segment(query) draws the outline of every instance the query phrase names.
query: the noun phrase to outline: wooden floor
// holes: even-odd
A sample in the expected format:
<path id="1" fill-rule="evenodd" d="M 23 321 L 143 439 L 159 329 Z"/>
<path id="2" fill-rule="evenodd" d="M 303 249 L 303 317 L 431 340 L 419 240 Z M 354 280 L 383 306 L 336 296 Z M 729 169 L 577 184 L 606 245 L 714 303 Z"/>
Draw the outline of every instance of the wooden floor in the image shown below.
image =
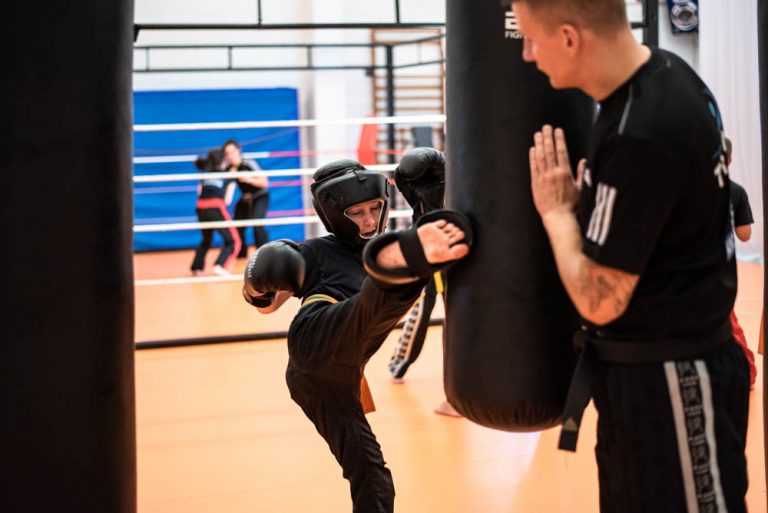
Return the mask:
<path id="1" fill-rule="evenodd" d="M 284 340 L 197 347 L 139 351 L 136 355 L 138 450 L 138 500 L 140 513 L 340 513 L 352 511 L 347 484 L 322 439 L 288 396 L 283 376 L 287 356 Z M 396 481 L 396 511 L 408 513 L 559 513 L 598 512 L 597 477 L 593 451 L 595 414 L 590 406 L 583 425 L 578 452 L 574 455 L 556 450 L 558 430 L 526 434 L 512 434 L 479 427 L 466 420 L 439 416 L 431 411 L 443 400 L 441 368 L 441 329 L 431 327 L 422 357 L 409 371 L 405 385 L 390 384 L 386 368 L 396 332 L 369 364 L 367 375 L 379 410 L 368 416 Z M 284 330 L 297 305 L 286 305 L 287 313 L 277 317 L 262 316 L 242 302 L 237 282 L 220 284 L 147 286 L 137 288 L 137 337 L 138 341 Z M 762 357 L 758 357 L 758 383 L 752 394 L 748 440 L 750 488 L 746 499 L 751 512 L 766 511 L 762 424 Z M 762 265 L 740 265 L 741 290 L 735 307 L 750 344 L 755 349 L 762 298 Z M 192 255 L 183 252 L 136 256 L 137 277 L 183 276 Z"/>

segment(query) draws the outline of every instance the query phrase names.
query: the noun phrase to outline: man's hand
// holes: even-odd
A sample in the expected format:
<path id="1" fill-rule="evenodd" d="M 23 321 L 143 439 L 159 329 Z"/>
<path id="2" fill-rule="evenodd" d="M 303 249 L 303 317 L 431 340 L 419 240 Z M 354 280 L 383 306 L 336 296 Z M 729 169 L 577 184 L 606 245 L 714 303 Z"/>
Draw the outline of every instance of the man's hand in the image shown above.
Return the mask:
<path id="1" fill-rule="evenodd" d="M 586 166 L 586 160 L 582 159 L 578 164 L 576 180 L 573 176 L 563 129 L 558 128 L 554 130 L 550 125 L 544 125 L 541 131 L 534 134 L 534 144 L 529 151 L 532 193 L 535 206 L 543 220 L 549 215 L 562 213 L 573 214 L 580 195 L 584 170 Z"/>
<path id="2" fill-rule="evenodd" d="M 551 245 L 560 277 L 570 298 L 583 318 L 597 325 L 603 325 L 613 321 L 623 314 L 630 301 L 639 277 L 631 274 L 596 263 L 583 253 L 581 235 L 574 211 L 580 196 L 586 160 L 582 159 L 578 165 L 576 179 L 572 174 L 564 132 L 547 125 L 534 135 L 534 145 L 529 152 L 532 191 L 534 203 L 541 217 Z"/>

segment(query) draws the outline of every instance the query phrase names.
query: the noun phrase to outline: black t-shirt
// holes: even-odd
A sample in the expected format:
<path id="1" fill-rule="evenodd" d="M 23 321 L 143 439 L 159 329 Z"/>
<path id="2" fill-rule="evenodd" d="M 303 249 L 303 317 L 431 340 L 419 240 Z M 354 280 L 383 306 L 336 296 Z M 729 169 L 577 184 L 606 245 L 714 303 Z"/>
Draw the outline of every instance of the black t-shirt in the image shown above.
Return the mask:
<path id="1" fill-rule="evenodd" d="M 579 213 L 584 253 L 597 263 L 641 276 L 626 312 L 618 320 L 599 328 L 605 338 L 635 340 L 693 339 L 710 334 L 727 319 L 734 302 L 736 283 L 733 234 L 730 223 L 729 182 L 725 163 L 721 120 L 715 100 L 703 82 L 680 58 L 668 52 L 654 48 L 650 59 L 628 81 L 602 102 L 592 137 Z"/>
<path id="2" fill-rule="evenodd" d="M 300 245 L 300 252 L 306 261 L 306 271 L 304 283 L 301 289 L 295 293 L 295 297 L 304 298 L 314 294 L 324 294 L 340 301 L 347 299 L 360 292 L 362 284 L 367 275 L 362 264 L 362 248 L 341 242 L 333 234 L 308 240 Z"/>
<path id="3" fill-rule="evenodd" d="M 242 194 L 249 194 L 253 197 L 257 197 L 264 194 L 268 191 L 264 188 L 257 187 L 251 184 L 240 181 L 238 181 L 238 185 Z M 250 161 L 242 160 L 240 165 L 238 166 L 237 171 L 254 171 L 261 169 L 258 165 Z"/>
<path id="4" fill-rule="evenodd" d="M 215 198 L 224 199 L 226 195 L 226 191 L 229 184 L 233 182 L 233 179 L 224 178 L 224 174 L 222 172 L 222 178 L 205 179 L 201 181 L 201 189 L 199 199 L 208 199 Z"/>
<path id="5" fill-rule="evenodd" d="M 735 227 L 753 224 L 754 221 L 751 209 L 746 192 L 742 186 L 732 180 L 730 184 L 731 187 L 730 192 L 731 201 L 733 209 L 733 223 Z"/>

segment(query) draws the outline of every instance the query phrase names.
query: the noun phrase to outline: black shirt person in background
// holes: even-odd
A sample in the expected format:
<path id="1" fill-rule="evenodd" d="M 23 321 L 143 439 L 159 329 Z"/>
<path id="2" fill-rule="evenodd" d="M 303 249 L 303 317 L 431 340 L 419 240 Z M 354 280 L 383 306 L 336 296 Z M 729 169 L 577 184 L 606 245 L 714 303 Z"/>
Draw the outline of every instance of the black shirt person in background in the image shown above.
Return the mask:
<path id="1" fill-rule="evenodd" d="M 743 242 L 750 240 L 752 231 L 751 226 L 754 222 L 753 216 L 746 191 L 741 185 L 731 180 L 731 199 L 734 211 L 734 228 L 737 238 Z"/>
<path id="2" fill-rule="evenodd" d="M 234 215 L 234 220 L 263 219 L 266 215 L 269 205 L 270 196 L 268 190 L 269 182 L 266 176 L 259 177 L 238 177 L 237 182 L 240 189 L 241 195 L 235 206 Z M 256 163 L 243 159 L 241 146 L 236 140 L 227 140 L 222 147 L 230 171 L 252 171 L 260 169 Z M 254 247 L 257 248 L 268 242 L 268 234 L 264 226 L 253 226 Z M 246 235 L 248 227 L 238 227 L 237 230 L 242 243 L 236 258 L 246 258 L 248 254 L 248 247 Z"/>
<path id="3" fill-rule="evenodd" d="M 445 171 L 445 158 L 441 151 L 429 147 L 417 147 L 406 152 L 395 170 L 395 182 L 399 190 L 413 209 L 412 223 L 416 225 L 421 217 L 430 212 L 444 207 Z M 444 283 L 442 273 L 435 273 L 426 286 L 421 300 L 416 303 L 404 320 L 404 326 L 389 362 L 388 367 L 392 382 L 396 384 L 404 384 L 404 377 L 411 364 L 419 357 L 425 341 L 432 311 L 435 306 L 438 292 L 442 294 Z M 446 400 L 440 403 L 434 411 L 439 414 L 454 417 L 462 417 Z"/>
<path id="4" fill-rule="evenodd" d="M 746 190 L 740 185 L 732 180 L 730 182 L 730 193 L 733 212 L 733 227 L 737 238 L 743 242 L 747 242 L 751 237 L 751 225 L 754 221 Z M 744 332 L 739 323 L 734 309 L 730 315 L 734 338 L 741 347 L 749 363 L 750 375 L 750 387 L 753 388 L 756 380 L 757 371 L 754 358 L 754 354 L 748 346 Z M 731 167 L 733 146 L 730 139 L 725 139 L 727 165 Z"/>

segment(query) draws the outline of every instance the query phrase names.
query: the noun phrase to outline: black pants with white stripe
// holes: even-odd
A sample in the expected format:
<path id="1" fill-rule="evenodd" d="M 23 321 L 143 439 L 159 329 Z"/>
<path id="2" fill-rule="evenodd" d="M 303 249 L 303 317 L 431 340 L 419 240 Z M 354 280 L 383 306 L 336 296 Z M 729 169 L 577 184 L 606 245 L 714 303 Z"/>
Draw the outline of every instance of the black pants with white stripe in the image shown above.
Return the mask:
<path id="1" fill-rule="evenodd" d="M 604 363 L 595 384 L 593 397 L 599 416 L 596 452 L 600 485 L 600 509 L 602 513 L 742 513 L 746 511 L 745 496 L 747 485 L 745 450 L 749 392 L 749 369 L 747 360 L 737 344 L 727 343 L 693 360 L 634 365 Z"/>

